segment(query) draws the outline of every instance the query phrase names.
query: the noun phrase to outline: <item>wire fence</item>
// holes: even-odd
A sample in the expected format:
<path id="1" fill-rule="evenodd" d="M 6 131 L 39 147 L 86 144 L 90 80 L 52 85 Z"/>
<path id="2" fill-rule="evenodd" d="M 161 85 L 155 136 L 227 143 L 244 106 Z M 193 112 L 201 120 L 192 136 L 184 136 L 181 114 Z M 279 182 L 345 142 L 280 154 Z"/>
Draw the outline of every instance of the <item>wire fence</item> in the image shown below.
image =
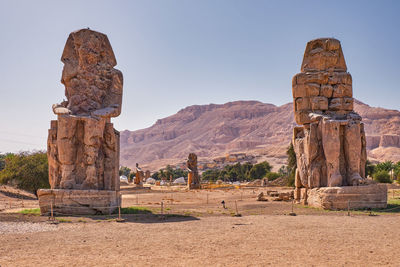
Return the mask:
<path id="1" fill-rule="evenodd" d="M 91 215 L 89 216 L 98 215 L 110 217 L 115 217 L 119 220 L 123 220 L 122 215 L 124 212 L 120 203 L 112 205 L 104 205 L 95 206 L 80 204 L 75 204 L 67 205 L 58 203 L 53 199 L 49 205 L 40 205 L 42 215 L 46 215 L 53 219 L 58 216 L 72 216 L 77 217 Z M 359 214 L 365 214 L 370 215 L 375 213 L 400 212 L 400 205 L 395 204 L 391 206 L 387 207 L 387 202 L 377 201 L 343 201 L 343 203 L 335 203 L 336 205 L 340 204 L 342 212 L 347 212 L 348 216 Z M 179 201 L 175 201 L 173 192 L 169 193 L 165 192 L 161 197 L 161 202 L 155 203 L 149 203 L 145 200 L 139 201 L 138 193 L 133 199 L 132 204 L 137 206 L 150 204 L 151 213 L 158 215 L 164 216 L 170 213 L 173 206 L 173 210 L 185 214 L 188 203 L 180 204 L 185 208 L 181 208 Z M 243 205 L 243 191 L 240 191 L 236 200 L 231 200 L 230 212 L 235 214 L 235 216 L 241 216 L 241 214 L 251 214 L 254 208 L 247 205 Z M 29 201 L 17 200 L 1 203 L 3 207 L 0 206 L 0 211 L 9 209 L 26 208 L 36 208 L 38 204 L 33 204 Z M 300 207 L 294 204 L 294 200 L 291 200 L 291 205 L 282 206 L 282 211 L 286 214 L 296 216 L 295 210 L 305 215 L 315 213 L 313 212 L 308 213 L 306 209 L 299 209 Z M 217 197 L 210 192 L 206 191 L 202 198 L 201 202 L 207 206 L 211 205 L 211 207 L 221 203 L 220 196 Z M 388 195 L 394 198 L 398 195 L 399 191 L 393 189 L 388 191 Z M 248 201 L 251 194 L 246 194 L 245 196 Z M 223 198 L 227 193 L 223 192 Z M 204 208 L 206 214 L 208 208 Z M 330 209 L 334 206 L 332 202 Z M 193 203 L 194 207 L 197 204 Z M 159 205 L 158 208 L 154 205 Z M 268 210 L 268 206 L 262 208 L 267 208 Z M 270 205 L 266 203 L 265 205 Z"/>

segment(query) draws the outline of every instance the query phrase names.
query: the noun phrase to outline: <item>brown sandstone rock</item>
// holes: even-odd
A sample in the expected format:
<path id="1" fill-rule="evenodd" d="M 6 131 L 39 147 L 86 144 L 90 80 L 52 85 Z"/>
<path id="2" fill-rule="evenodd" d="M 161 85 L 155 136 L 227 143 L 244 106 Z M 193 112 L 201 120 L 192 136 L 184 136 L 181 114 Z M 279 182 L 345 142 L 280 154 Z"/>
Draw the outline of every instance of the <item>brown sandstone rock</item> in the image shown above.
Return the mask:
<path id="1" fill-rule="evenodd" d="M 380 139 L 380 141 L 379 146 L 384 147 L 400 147 L 400 135 L 382 135 Z"/>
<path id="2" fill-rule="evenodd" d="M 257 196 L 257 201 L 267 201 L 269 200 L 265 197 L 263 192 L 260 192 Z"/>
<path id="3" fill-rule="evenodd" d="M 144 173 L 141 168 L 140 168 L 138 163 L 136 163 L 136 172 L 135 176 L 134 183 L 136 186 L 141 186 L 143 185 Z"/>
<path id="4" fill-rule="evenodd" d="M 119 205 L 120 198 L 118 191 L 104 190 L 76 190 L 54 189 L 39 189 L 38 192 L 39 204 L 42 214 L 49 214 L 52 208 L 55 215 L 60 214 L 66 214 L 70 215 L 79 214 L 91 215 L 102 214 L 107 214 L 109 215 L 113 213 Z"/>
<path id="5" fill-rule="evenodd" d="M 307 45 L 300 74 L 296 74 L 293 80 L 293 93 L 296 122 L 304 126 L 300 127 L 295 127 L 293 131 L 293 143 L 297 159 L 297 166 L 295 183 L 296 187 L 295 195 L 298 202 L 302 197 L 304 202 L 316 202 L 318 198 L 309 189 L 316 188 L 350 186 L 365 183 L 366 142 L 364 126 L 359 115 L 353 111 L 352 84 L 351 74 L 346 73 L 347 69 L 339 40 L 330 38 L 323 38 L 310 41 Z M 297 97 L 301 95 L 308 95 L 304 85 L 311 77 L 320 87 L 319 96 L 305 97 Z M 361 193 L 368 189 L 358 189 Z M 305 187 L 304 193 L 299 189 Z M 366 202 L 374 200 L 366 198 Z"/>
<path id="6" fill-rule="evenodd" d="M 336 210 L 356 209 L 367 208 L 386 208 L 387 204 L 387 186 L 384 184 L 371 184 L 373 185 L 357 186 L 327 187 L 315 188 L 308 191 L 307 201 L 308 205 L 321 208 Z"/>
<path id="7" fill-rule="evenodd" d="M 197 155 L 193 153 L 190 153 L 188 157 L 187 163 L 188 173 L 188 189 L 196 189 L 200 188 L 201 184 L 200 183 L 200 178 L 197 167 Z"/>
<path id="8" fill-rule="evenodd" d="M 279 106 L 253 101 L 239 101 L 231 103 L 214 105 L 199 105 L 188 107 L 169 117 L 160 120 L 151 127 L 135 131 L 121 131 L 121 165 L 135 169 L 135 162 L 140 162 L 142 167 L 154 172 L 168 165 L 181 166 L 186 165 L 186 159 L 188 154 L 194 151 L 198 157 L 199 162 L 198 169 L 202 165 L 206 167 L 210 166 L 201 162 L 208 162 L 214 164 L 222 164 L 219 159 L 230 153 L 242 152 L 249 156 L 258 156 L 254 159 L 258 161 L 266 160 L 278 168 L 286 162 L 286 151 L 292 135 L 291 131 L 295 125 L 293 111 L 293 102 Z M 362 118 L 366 133 L 368 157 L 374 162 L 389 160 L 396 162 L 400 160 L 399 153 L 400 148 L 392 147 L 379 147 L 380 137 L 385 134 L 400 134 L 400 111 L 371 107 L 354 99 L 354 109 Z M 164 134 L 166 132 L 175 132 L 175 138 L 167 140 Z M 370 141 L 369 136 L 376 136 L 375 147 L 370 147 Z M 309 112 L 305 110 L 304 117 L 308 119 L 309 123 L 313 121 Z M 299 116 L 303 116 L 303 112 L 296 112 Z M 234 119 L 235 114 L 242 114 Z M 374 151 L 370 149 L 379 149 Z"/>
<path id="9" fill-rule="evenodd" d="M 111 202 L 118 202 L 119 196 L 115 192 L 119 191 L 119 132 L 114 129 L 110 119 L 119 115 L 121 111 L 122 95 L 122 73 L 118 70 L 113 68 L 116 64 L 116 60 L 110 44 L 106 35 L 87 29 L 83 29 L 70 34 L 66 43 L 61 60 L 64 64 L 61 82 L 65 85 L 65 93 L 68 100 L 53 106 L 53 112 L 59 116 L 57 120 L 51 121 L 48 140 L 49 178 L 52 189 L 65 189 L 50 191 L 57 198 L 65 195 L 67 190 L 72 202 L 75 197 L 81 199 L 82 192 L 75 192 L 74 190 L 98 190 L 98 194 L 118 198 Z M 99 204 L 104 206 L 102 201 L 103 197 L 94 198 Z M 59 202 L 68 205 L 63 199 Z M 91 196 L 95 195 L 95 191 L 91 191 Z M 102 192 L 108 189 L 111 193 Z M 42 196 L 48 195 L 42 191 Z"/>

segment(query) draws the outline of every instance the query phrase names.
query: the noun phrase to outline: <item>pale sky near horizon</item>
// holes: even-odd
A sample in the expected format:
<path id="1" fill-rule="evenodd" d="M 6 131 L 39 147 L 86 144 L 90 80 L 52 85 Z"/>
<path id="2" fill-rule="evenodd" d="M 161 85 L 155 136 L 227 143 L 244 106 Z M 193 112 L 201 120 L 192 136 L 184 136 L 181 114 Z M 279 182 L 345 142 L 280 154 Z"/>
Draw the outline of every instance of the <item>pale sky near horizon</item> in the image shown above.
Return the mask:
<path id="1" fill-rule="evenodd" d="M 61 102 L 64 98 L 64 88 L 60 81 L 63 64 L 60 59 L 68 34 L 75 30 L 88 27 L 108 35 L 118 62 L 117 68 L 124 73 L 124 90 L 122 114 L 113 120 L 116 130 L 135 130 L 151 126 L 156 120 L 173 114 L 187 106 L 196 104 L 223 103 L 239 100 L 254 100 L 281 105 L 292 101 L 291 80 L 293 75 L 298 73 L 307 41 L 321 37 L 335 37 L 341 41 L 348 68 L 353 77 L 353 91 L 356 98 L 367 104 L 392 109 L 400 109 L 399 77 L 400 73 L 400 54 L 398 50 L 400 42 L 400 1 L 275 1 L 197 0 L 89 1 L 37 1 L 0 0 L 0 115 L 0 153 L 46 148 L 47 131 L 51 120 L 56 118 L 51 109 L 52 104 Z"/>

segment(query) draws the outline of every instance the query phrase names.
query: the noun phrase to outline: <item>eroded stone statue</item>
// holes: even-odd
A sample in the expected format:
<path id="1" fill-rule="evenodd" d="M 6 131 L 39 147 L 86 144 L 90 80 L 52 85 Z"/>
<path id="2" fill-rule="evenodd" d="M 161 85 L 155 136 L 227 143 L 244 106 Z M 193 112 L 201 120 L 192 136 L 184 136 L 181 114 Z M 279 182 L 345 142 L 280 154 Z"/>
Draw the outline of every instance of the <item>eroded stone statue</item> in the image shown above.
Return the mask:
<path id="1" fill-rule="evenodd" d="M 352 77 L 347 69 L 340 42 L 332 38 L 322 38 L 308 42 L 301 67 L 301 72 L 294 76 L 292 82 L 294 110 L 296 123 L 303 126 L 293 128 L 293 143 L 297 159 L 296 182 L 296 199 L 301 199 L 300 188 L 310 189 L 314 188 L 325 187 L 356 186 L 365 183 L 365 164 L 367 159 L 364 126 L 359 115 L 353 109 Z M 304 200 L 307 201 L 307 193 L 304 193 Z"/>
<path id="2" fill-rule="evenodd" d="M 57 166 L 51 169 L 56 169 L 60 171 L 51 173 L 50 178 L 54 188 L 73 189 L 115 189 L 118 178 L 118 159 L 119 133 L 113 127 L 110 118 L 118 116 L 121 111 L 123 81 L 121 72 L 113 68 L 116 64 L 116 60 L 107 36 L 101 33 L 86 29 L 71 33 L 67 41 L 61 59 L 64 64 L 61 82 L 65 85 L 65 94 L 68 100 L 53 106 L 53 111 L 58 116 L 58 120 L 52 122 L 52 130 L 57 131 L 56 136 L 52 133 L 49 143 L 56 144 L 56 152 L 49 148 L 49 156 Z"/>
<path id="3" fill-rule="evenodd" d="M 188 173 L 188 188 L 191 189 L 196 189 L 200 188 L 200 179 L 197 167 L 197 155 L 193 153 L 190 153 L 188 157 L 187 163 Z"/>
<path id="4" fill-rule="evenodd" d="M 65 93 L 67 100 L 53 106 L 53 112 L 58 116 L 57 120 L 51 121 L 48 140 L 49 177 L 51 189 L 89 190 L 119 190 L 119 132 L 114 129 L 109 118 L 118 116 L 121 112 L 123 81 L 122 73 L 114 67 L 117 63 L 107 36 L 101 33 L 87 29 L 71 32 L 67 40 L 61 59 L 64 64 L 61 81 L 65 86 Z"/>
<path id="5" fill-rule="evenodd" d="M 136 173 L 135 177 L 134 182 L 135 185 L 139 186 L 143 185 L 143 181 L 144 173 L 141 168 L 140 168 L 138 163 L 136 163 Z"/>

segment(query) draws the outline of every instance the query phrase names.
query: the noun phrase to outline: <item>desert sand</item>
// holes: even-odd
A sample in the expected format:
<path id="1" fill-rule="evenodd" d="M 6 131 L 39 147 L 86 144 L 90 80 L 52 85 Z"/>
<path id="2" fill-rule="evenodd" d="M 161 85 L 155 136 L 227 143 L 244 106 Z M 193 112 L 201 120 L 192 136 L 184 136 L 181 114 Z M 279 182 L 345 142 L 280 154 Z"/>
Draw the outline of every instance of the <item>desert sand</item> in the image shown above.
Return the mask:
<path id="1" fill-rule="evenodd" d="M 277 190 L 275 188 L 225 189 L 201 190 L 187 191 L 181 188 L 176 188 L 150 190 L 146 189 L 137 190 L 124 186 L 122 207 L 137 206 L 143 207 L 152 212 L 141 214 L 123 214 L 124 222 L 116 222 L 116 216 L 64 217 L 57 217 L 58 224 L 49 224 L 46 216 L 25 215 L 14 212 L 23 207 L 15 207 L 19 201 L 14 202 L 13 209 L 4 209 L 0 214 L 0 266 L 178 266 L 263 266 L 267 265 L 312 266 L 399 266 L 400 258 L 396 252 L 400 244 L 399 214 L 395 213 L 381 213 L 377 216 L 369 216 L 369 212 L 353 212 L 348 217 L 346 211 L 327 211 L 295 205 L 293 209 L 297 216 L 289 216 L 292 206 L 292 202 L 256 202 L 256 196 L 260 191 Z M 241 217 L 236 217 L 235 200 Z M 222 208 L 221 200 L 225 200 L 227 209 Z M 8 199 L 2 198 L 3 208 Z M 163 202 L 163 216 L 161 216 L 161 202 Z M 288 189 L 278 188 L 283 191 Z"/>

